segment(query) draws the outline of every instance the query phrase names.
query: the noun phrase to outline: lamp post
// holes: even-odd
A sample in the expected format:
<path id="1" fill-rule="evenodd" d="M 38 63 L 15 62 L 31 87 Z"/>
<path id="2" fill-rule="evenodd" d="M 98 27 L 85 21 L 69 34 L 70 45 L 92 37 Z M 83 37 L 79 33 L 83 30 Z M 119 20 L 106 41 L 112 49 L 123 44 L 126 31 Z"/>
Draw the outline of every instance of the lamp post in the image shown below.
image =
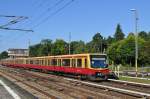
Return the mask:
<path id="1" fill-rule="evenodd" d="M 137 77 L 138 67 L 137 67 L 138 53 L 138 38 L 137 27 L 138 19 L 137 10 L 135 9 L 131 9 L 132 12 L 134 12 L 135 20 L 135 66 L 136 70 L 135 68 L 136 73 L 136 77 Z"/>

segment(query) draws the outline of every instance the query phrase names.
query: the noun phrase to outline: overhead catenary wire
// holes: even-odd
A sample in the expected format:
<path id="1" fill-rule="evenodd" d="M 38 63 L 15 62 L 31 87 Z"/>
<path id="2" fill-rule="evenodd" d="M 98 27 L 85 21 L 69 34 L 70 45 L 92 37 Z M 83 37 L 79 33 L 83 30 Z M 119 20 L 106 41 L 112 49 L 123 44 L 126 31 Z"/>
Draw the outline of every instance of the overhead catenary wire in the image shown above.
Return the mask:
<path id="1" fill-rule="evenodd" d="M 57 10 L 48 16 L 44 19 L 42 20 L 38 23 L 31 28 L 35 28 L 39 26 L 43 23 L 47 21 L 52 17 L 58 13 L 71 4 L 74 0 L 72 0 L 68 2 Z"/>
<path id="2" fill-rule="evenodd" d="M 9 30 L 13 30 L 24 31 L 29 32 L 33 32 L 33 30 L 20 29 L 7 28 L 1 27 L 0 28 L 1 29 Z"/>
<path id="3" fill-rule="evenodd" d="M 62 7 L 57 10 L 53 13 L 52 13 L 48 16 L 42 20 L 40 21 L 39 21 L 40 22 L 34 25 L 34 22 L 28 21 L 31 23 L 28 25 L 33 24 L 31 27 L 31 29 L 35 29 L 34 28 L 39 26 L 40 24 L 45 23 L 42 21 L 47 21 L 48 19 L 56 14 L 62 10 L 74 1 L 75 0 L 72 0 L 66 4 Z M 40 20 L 41 17 L 45 15 L 43 14 L 49 13 L 47 12 L 54 10 L 52 9 L 57 8 L 55 7 L 61 4 L 61 3 L 65 1 L 66 0 L 58 0 L 58 2 L 57 2 L 52 6 L 47 8 L 46 11 L 39 15 L 39 17 L 35 19 L 35 24 L 37 21 L 38 20 Z"/>
<path id="4" fill-rule="evenodd" d="M 15 17 L 17 16 L 12 16 L 4 15 L 0 15 L 0 17 L 12 17 L 10 18 Z"/>
<path id="5" fill-rule="evenodd" d="M 4 15 L 0 15 L 0 17 L 5 17 L 9 18 L 7 17 L 12 18 L 16 18 L 12 20 L 5 24 L 0 26 L 0 29 L 8 30 L 12 30 L 23 31 L 28 31 L 33 32 L 33 30 L 19 29 L 15 28 L 11 28 L 7 27 L 7 26 L 15 24 L 19 22 L 28 18 L 29 17 L 19 16 L 10 16 Z"/>
<path id="6" fill-rule="evenodd" d="M 53 6 L 49 7 L 42 13 L 35 19 L 36 21 L 43 17 L 43 15 L 45 15 L 46 14 L 59 5 L 64 1 L 66 0 L 58 0 L 58 2 L 56 2 Z"/>
<path id="7" fill-rule="evenodd" d="M 61 11 L 66 7 L 70 5 L 74 0 L 72 0 L 68 2 L 57 10 L 53 13 L 48 16 L 39 23 L 36 25 L 34 25 L 35 26 L 30 29 L 33 29 L 38 26 L 37 25 L 39 26 L 40 24 L 46 22 L 44 21 L 50 20 L 48 19 L 55 15 Z M 53 9 L 65 0 L 59 0 L 58 2 L 54 4 L 56 6 L 52 7 L 50 7 L 46 10 L 48 11 L 52 11 L 52 9 Z M 26 31 L 27 32 L 22 35 L 21 36 L 20 38 L 20 36 L 18 36 L 15 38 L 13 40 L 17 41 L 15 40 L 19 38 L 17 37 L 19 37 L 20 40 L 21 38 L 22 37 L 24 37 L 23 35 L 26 35 L 27 34 L 31 32 L 30 31 Z M 33 22 L 31 23 L 33 24 Z M 34 32 L 35 32 L 35 31 L 34 30 Z"/>
<path id="8" fill-rule="evenodd" d="M 16 23 L 18 23 L 17 21 L 13 21 L 13 20 L 10 22 L 7 23 L 8 23 L 2 26 L 1 26 L 1 29 L 5 29 L 5 30 L 17 30 L 17 31 L 19 30 L 19 31 L 24 31 L 25 34 L 29 33 L 29 32 L 33 32 L 33 30 L 25 30 L 25 29 L 12 29 L 12 28 L 9 28 L 4 26 L 9 26 L 9 25 L 12 25 Z M 0 15 L 0 17 L 6 17 L 6 18 L 16 18 L 16 16 L 13 16 L 13 15 Z M 22 33 L 19 33 L 19 35 L 16 35 L 17 37 L 16 37 L 12 40 L 13 42 L 16 41 L 16 39 L 20 38 L 20 36 L 22 37 L 23 36 Z M 36 4 L 35 6 L 37 5 L 38 2 L 39 2 L 39 0 L 35 0 L 34 4 Z M 8 37 L 7 38 L 12 38 L 15 35 L 13 34 L 13 36 L 12 36 L 12 34 Z M 21 18 L 25 16 L 18 16 L 21 17 Z M 34 5 L 32 4 L 32 6 Z M 43 1 L 43 0 L 42 0 Z M 38 2 L 37 1 L 38 1 Z M 19 25 L 20 26 L 20 25 Z M 19 37 L 18 37 L 19 36 Z M 3 41 L 4 41 L 4 40 Z"/>
<path id="9" fill-rule="evenodd" d="M 30 26 L 28 25 L 33 24 L 32 19 L 33 18 L 37 15 L 37 12 L 41 12 L 39 10 L 39 8 L 43 7 L 39 5 L 41 5 L 42 2 L 42 5 L 45 3 L 45 0 L 43 0 L 39 1 L 41 0 L 36 0 L 36 1 L 32 3 L 34 4 L 31 4 L 34 11 L 30 17 L 30 19 L 25 23 L 26 24 L 22 26 Z M 50 1 L 48 0 L 46 0 L 46 1 Z M 34 21 L 34 20 L 33 19 L 33 21 Z M 37 20 L 36 19 L 36 21 L 37 21 Z"/>
<path id="10" fill-rule="evenodd" d="M 24 37 L 24 35 L 33 32 L 33 30 L 27 30 L 27 31 L 21 30 L 21 31 L 24 31 L 24 34 L 21 33 L 21 34 L 19 33 L 19 35 L 13 35 L 13 38 L 12 41 L 15 41 L 19 38 L 21 39 L 21 37 Z M 43 0 L 41 0 L 41 1 L 40 0 L 37 1 L 37 0 L 33 2 L 32 6 L 38 7 L 39 8 L 39 4 L 42 3 L 41 1 L 43 1 Z M 9 17 L 9 18 L 15 18 L 16 16 L 0 15 L 0 17 Z M 11 28 L 4 28 L 8 30 L 12 30 Z M 12 38 L 12 35 L 8 36 Z M 19 29 L 15 29 L 15 30 L 19 30 Z M 28 22 L 31 22 L 31 21 L 28 21 Z M 33 24 L 33 23 L 30 23 L 30 24 Z M 14 37 L 14 36 L 16 36 Z M 40 2 L 39 1 L 40 1 Z M 19 25 L 20 26 L 20 25 Z"/>
<path id="11" fill-rule="evenodd" d="M 13 18 L 16 18 L 12 20 L 5 24 L 0 26 L 0 27 L 4 27 L 15 24 L 26 19 L 28 19 L 28 17 L 20 16 L 13 16 Z M 3 16 L 6 17 L 8 16 Z M 9 17 L 10 17 L 10 16 L 9 15 Z M 12 18 L 12 17 L 11 16 L 11 18 Z"/>
<path id="12" fill-rule="evenodd" d="M 66 3 L 66 4 L 57 10 L 53 13 L 49 15 L 49 16 L 45 18 L 46 20 L 44 21 L 46 21 L 51 17 L 55 15 L 59 12 L 63 10 L 63 9 L 71 4 L 74 0 L 72 0 Z M 61 2 L 65 0 L 59 0 L 58 2 L 53 5 L 55 6 L 53 6 L 49 8 L 48 8 L 50 12 L 50 8 L 51 10 L 57 6 L 61 3 L 63 3 Z M 42 20 L 41 22 L 35 25 L 30 29 L 32 30 L 41 24 L 42 21 L 43 22 Z M 44 20 L 44 19 L 43 18 L 43 20 Z M 28 32 L 29 34 L 29 31 Z M 25 35 L 25 34 L 24 33 L 24 35 Z M 22 37 L 23 37 L 23 36 L 22 35 Z"/>
<path id="13" fill-rule="evenodd" d="M 4 15 L 0 15 L 0 17 L 8 18 L 11 19 L 9 22 L 5 24 L 0 26 L 0 29 L 7 30 L 19 31 L 26 32 L 26 33 L 29 32 L 33 32 L 33 30 L 26 29 L 14 28 L 7 27 L 13 25 L 26 19 L 28 19 L 28 17 L 24 16 L 18 16 Z M 9 37 L 6 38 L 8 38 L 12 37 L 12 33 Z M 14 41 L 17 39 L 12 40 Z M 13 35 L 14 37 L 14 34 Z M 3 41 L 4 41 L 4 40 L 3 39 Z M 1 40 L 1 42 L 2 42 L 2 41 Z"/>

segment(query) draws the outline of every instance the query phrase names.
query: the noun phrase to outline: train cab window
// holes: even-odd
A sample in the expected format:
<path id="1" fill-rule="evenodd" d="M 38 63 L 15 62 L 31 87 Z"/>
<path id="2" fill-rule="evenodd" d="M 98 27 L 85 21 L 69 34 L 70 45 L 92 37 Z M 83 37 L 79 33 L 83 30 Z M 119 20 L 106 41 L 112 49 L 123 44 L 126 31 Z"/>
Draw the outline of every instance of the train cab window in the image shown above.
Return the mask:
<path id="1" fill-rule="evenodd" d="M 82 59 L 77 59 L 77 67 L 82 67 Z"/>
<path id="2" fill-rule="evenodd" d="M 91 55 L 91 67 L 94 68 L 107 68 L 106 60 L 106 56 L 104 55 Z"/>
<path id="3" fill-rule="evenodd" d="M 70 66 L 70 59 L 63 59 L 62 61 L 62 65 L 65 66 Z"/>

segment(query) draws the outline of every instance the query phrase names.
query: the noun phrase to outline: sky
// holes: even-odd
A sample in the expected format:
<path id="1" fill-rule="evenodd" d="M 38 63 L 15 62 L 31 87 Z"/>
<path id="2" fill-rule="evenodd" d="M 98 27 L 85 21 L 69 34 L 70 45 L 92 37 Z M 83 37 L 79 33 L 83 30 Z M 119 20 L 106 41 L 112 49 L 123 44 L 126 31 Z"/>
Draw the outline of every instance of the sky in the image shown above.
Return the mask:
<path id="1" fill-rule="evenodd" d="M 138 13 L 139 20 L 138 21 L 138 31 L 143 31 L 150 32 L 150 8 L 149 3 L 150 5 L 150 0 L 0 0 L 0 15 L 19 16 L 24 16 L 29 18 L 24 20 L 23 20 L 15 24 L 6 26 L 10 28 L 27 29 L 31 29 L 35 32 L 31 32 L 4 30 L 0 29 L 0 52 L 4 51 L 10 48 L 28 48 L 29 44 L 32 45 L 39 43 L 43 39 L 51 39 L 54 41 L 57 39 L 63 39 L 68 42 L 69 40 L 69 33 L 71 33 L 71 41 L 78 40 L 82 40 L 88 42 L 92 39 L 93 35 L 98 32 L 106 38 L 109 36 L 113 36 L 115 32 L 116 26 L 118 24 L 120 24 L 123 31 L 126 36 L 131 32 L 134 32 L 135 28 L 134 27 L 134 13 L 129 10 L 135 8 Z M 8 18 L 0 16 L 0 26 L 5 24 L 15 18 Z"/>

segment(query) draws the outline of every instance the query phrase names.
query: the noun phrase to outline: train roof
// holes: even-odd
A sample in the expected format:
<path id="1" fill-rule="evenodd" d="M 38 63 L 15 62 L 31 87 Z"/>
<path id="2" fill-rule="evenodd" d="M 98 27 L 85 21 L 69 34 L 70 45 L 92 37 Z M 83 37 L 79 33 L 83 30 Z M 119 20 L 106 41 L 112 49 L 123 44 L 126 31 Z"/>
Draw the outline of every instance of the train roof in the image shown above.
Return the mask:
<path id="1" fill-rule="evenodd" d="M 83 54 L 77 54 L 63 55 L 58 55 L 52 56 L 48 56 L 34 57 L 28 57 L 31 58 L 39 58 L 37 59 L 44 58 L 57 58 L 61 57 L 59 58 L 64 57 L 79 57 L 91 55 L 107 55 L 103 53 L 85 53 Z"/>
<path id="2" fill-rule="evenodd" d="M 13 60 L 18 59 L 35 59 L 48 58 L 64 58 L 77 57 L 85 57 L 89 55 L 107 55 L 103 53 L 85 53 L 83 54 L 77 54 L 63 55 L 49 56 L 45 56 L 35 57 L 21 58 L 16 58 L 14 59 Z M 7 59 L 7 60 L 11 60 L 13 59 Z"/>

